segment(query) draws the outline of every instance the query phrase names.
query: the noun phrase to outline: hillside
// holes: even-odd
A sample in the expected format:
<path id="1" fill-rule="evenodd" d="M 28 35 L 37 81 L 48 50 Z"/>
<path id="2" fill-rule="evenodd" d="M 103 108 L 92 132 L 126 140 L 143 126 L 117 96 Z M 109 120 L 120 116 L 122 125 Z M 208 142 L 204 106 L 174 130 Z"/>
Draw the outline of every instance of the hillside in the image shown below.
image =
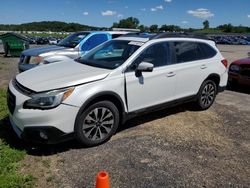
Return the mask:
<path id="1" fill-rule="evenodd" d="M 80 24 L 76 23 L 69 23 L 57 21 L 44 21 L 40 22 L 36 22 L 26 23 L 18 25 L 16 24 L 0 24 L 0 31 L 52 31 L 54 32 L 59 31 L 72 32 L 82 30 L 97 30 L 101 29 L 101 28 L 85 25 Z"/>

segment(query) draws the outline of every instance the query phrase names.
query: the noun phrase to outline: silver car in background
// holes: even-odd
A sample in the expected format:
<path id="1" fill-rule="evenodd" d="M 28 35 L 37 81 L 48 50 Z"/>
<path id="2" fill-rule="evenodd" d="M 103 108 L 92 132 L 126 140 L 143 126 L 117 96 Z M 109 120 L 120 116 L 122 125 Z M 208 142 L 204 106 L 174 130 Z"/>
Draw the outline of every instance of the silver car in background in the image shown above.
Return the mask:
<path id="1" fill-rule="evenodd" d="M 19 68 L 19 72 L 23 72 L 39 65 L 51 63 L 60 61 L 68 58 L 73 59 L 77 58 L 83 55 L 95 47 L 103 43 L 104 42 L 120 36 L 129 33 L 129 31 L 81 31 L 70 35 L 55 45 L 34 48 L 23 51 L 20 57 L 18 68 Z"/>

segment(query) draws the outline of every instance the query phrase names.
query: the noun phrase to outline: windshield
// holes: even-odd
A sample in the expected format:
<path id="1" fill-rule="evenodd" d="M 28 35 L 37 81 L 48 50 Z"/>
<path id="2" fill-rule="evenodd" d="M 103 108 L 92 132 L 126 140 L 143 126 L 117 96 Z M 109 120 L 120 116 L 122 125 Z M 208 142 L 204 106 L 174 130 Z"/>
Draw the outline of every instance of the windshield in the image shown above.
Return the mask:
<path id="1" fill-rule="evenodd" d="M 89 33 L 90 32 L 78 32 L 80 33 L 75 33 L 68 36 L 62 40 L 56 45 L 61 46 L 72 48 L 76 47 Z"/>
<path id="2" fill-rule="evenodd" d="M 77 61 L 84 64 L 96 67 L 104 68 L 109 69 L 114 69 L 118 67 L 124 63 L 140 46 L 138 45 L 134 45 L 133 42 L 129 41 L 119 40 L 111 40 L 101 45 L 88 53 L 79 59 Z"/>

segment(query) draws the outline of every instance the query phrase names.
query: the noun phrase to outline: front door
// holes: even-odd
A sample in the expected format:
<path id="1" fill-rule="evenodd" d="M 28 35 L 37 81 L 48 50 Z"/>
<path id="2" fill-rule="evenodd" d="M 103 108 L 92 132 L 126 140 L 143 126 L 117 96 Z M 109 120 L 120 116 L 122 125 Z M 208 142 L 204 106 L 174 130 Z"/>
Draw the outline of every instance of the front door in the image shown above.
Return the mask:
<path id="1" fill-rule="evenodd" d="M 154 44 L 145 49 L 139 56 L 131 65 L 129 69 L 126 71 L 125 76 L 126 82 L 127 96 L 128 108 L 129 112 L 143 109 L 149 107 L 164 103 L 170 101 L 174 98 L 175 86 L 176 81 L 175 74 L 174 66 L 170 66 L 172 59 L 169 52 L 169 46 L 167 42 L 159 42 L 161 43 Z M 142 75 L 138 77 L 136 76 L 135 71 L 136 68 L 140 62 L 146 62 L 151 63 L 155 66 L 152 72 L 142 72 Z"/>

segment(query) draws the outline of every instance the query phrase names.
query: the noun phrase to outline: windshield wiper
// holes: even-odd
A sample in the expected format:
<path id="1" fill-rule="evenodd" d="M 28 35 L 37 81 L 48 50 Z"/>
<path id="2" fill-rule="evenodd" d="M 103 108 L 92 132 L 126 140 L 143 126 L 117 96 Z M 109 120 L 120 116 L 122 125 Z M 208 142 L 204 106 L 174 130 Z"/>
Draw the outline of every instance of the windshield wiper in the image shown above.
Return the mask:
<path id="1" fill-rule="evenodd" d="M 73 60 L 79 63 L 82 63 L 81 58 L 82 57 L 79 57 L 75 59 Z"/>

